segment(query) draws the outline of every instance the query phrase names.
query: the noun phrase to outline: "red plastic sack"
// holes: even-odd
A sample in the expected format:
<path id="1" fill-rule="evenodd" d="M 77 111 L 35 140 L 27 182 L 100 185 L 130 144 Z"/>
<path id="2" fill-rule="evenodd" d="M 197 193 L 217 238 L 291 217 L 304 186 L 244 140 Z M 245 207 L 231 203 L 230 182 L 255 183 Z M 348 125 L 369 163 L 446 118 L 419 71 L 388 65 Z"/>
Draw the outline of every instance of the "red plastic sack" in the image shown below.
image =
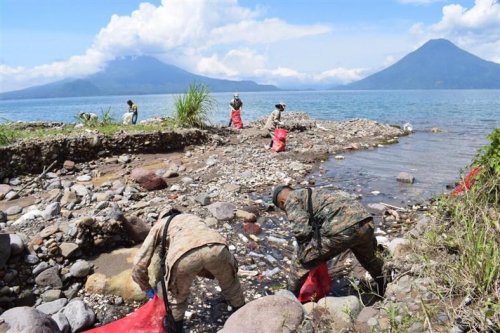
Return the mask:
<path id="1" fill-rule="evenodd" d="M 466 176 L 463 181 L 458 184 L 451 193 L 454 197 L 458 196 L 459 195 L 466 190 L 469 190 L 473 185 L 475 183 L 476 177 L 480 172 L 480 167 L 475 167 L 471 169 L 471 170 Z"/>
<path id="2" fill-rule="evenodd" d="M 243 127 L 242 119 L 241 118 L 241 114 L 240 110 L 232 110 L 231 114 L 232 124 L 235 128 L 240 129 L 244 128 Z"/>
<path id="3" fill-rule="evenodd" d="M 308 276 L 305 282 L 301 288 L 298 299 L 301 303 L 305 303 L 318 300 L 326 296 L 329 292 L 331 288 L 331 280 L 328 273 L 328 267 L 326 262 L 317 267 L 310 271 Z"/>
<path id="4" fill-rule="evenodd" d="M 276 128 L 274 131 L 274 135 L 272 149 L 273 152 L 280 152 L 285 150 L 286 144 L 287 130 L 282 128 Z"/>
<path id="5" fill-rule="evenodd" d="M 166 313 L 164 304 L 162 298 L 161 300 L 156 294 L 152 299 L 129 315 L 121 319 L 100 327 L 86 331 L 88 333 L 163 333 L 165 332 L 163 328 L 163 318 Z"/>

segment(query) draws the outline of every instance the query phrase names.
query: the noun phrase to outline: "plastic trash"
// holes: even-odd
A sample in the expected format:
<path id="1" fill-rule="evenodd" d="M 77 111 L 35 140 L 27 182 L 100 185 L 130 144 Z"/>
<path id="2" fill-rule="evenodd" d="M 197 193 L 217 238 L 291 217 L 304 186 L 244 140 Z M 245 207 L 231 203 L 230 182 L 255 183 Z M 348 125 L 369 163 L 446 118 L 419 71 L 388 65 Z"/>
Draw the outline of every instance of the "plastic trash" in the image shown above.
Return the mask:
<path id="1" fill-rule="evenodd" d="M 408 122 L 403 125 L 403 130 L 406 132 L 413 132 L 413 128 L 411 124 Z"/>
<path id="2" fill-rule="evenodd" d="M 267 277 L 271 277 L 280 272 L 280 268 L 278 267 L 276 267 L 271 270 L 267 270 L 262 273 L 263 276 Z"/>
<path id="3" fill-rule="evenodd" d="M 155 289 L 150 289 L 146 291 L 146 295 L 148 299 L 152 299 L 155 295 L 156 293 Z"/>
<path id="4" fill-rule="evenodd" d="M 465 190 L 469 190 L 473 185 L 475 181 L 481 170 L 480 167 L 473 167 L 465 177 L 463 181 L 458 184 L 451 193 L 451 195 L 455 197 L 459 195 L 465 191 Z"/>

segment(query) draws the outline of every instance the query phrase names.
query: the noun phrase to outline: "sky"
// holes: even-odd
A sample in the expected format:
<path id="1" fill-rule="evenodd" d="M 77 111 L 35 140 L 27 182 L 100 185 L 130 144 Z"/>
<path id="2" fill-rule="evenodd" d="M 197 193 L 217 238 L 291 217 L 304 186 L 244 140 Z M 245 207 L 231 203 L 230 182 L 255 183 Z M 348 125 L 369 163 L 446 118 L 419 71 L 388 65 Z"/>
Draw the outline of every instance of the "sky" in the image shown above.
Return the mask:
<path id="1" fill-rule="evenodd" d="M 390 65 L 416 49 L 429 39 L 446 38 L 462 48 L 487 60 L 500 63 L 500 2 L 493 0 L 272 0 L 70 0 L 0 0 L 0 92 L 14 90 L 67 78 L 83 77 L 103 69 L 108 62 L 118 57 L 148 55 L 191 72 L 212 77 L 232 79 L 248 79 L 285 88 L 300 87 L 325 87 L 355 81 Z"/>

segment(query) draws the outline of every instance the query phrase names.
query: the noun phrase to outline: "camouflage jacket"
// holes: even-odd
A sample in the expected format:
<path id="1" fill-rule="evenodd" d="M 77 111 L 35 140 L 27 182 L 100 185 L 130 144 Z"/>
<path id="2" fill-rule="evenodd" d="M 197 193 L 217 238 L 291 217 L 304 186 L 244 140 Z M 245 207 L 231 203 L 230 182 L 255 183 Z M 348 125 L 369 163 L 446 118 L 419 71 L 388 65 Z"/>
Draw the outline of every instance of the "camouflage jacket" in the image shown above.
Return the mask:
<path id="1" fill-rule="evenodd" d="M 166 245 L 168 249 L 166 257 L 166 274 L 165 278 L 168 285 L 169 279 L 169 272 L 176 262 L 186 253 L 191 250 L 210 244 L 219 244 L 226 245 L 226 241 L 224 237 L 214 230 L 208 227 L 201 218 L 191 214 L 181 214 L 174 217 L 171 221 L 167 232 Z M 167 217 L 156 223 L 149 232 L 134 260 L 134 267 L 132 273 L 133 280 L 144 290 L 149 288 L 149 283 L 148 268 L 156 248 L 160 246 L 164 228 Z"/>
<path id="2" fill-rule="evenodd" d="M 350 198 L 347 193 L 341 191 L 333 192 L 319 189 L 317 190 L 312 190 L 312 198 L 313 218 L 322 225 L 320 233 L 322 237 L 329 238 L 360 222 L 371 219 L 371 215 L 367 211 L 359 202 Z M 311 241 L 313 234 L 313 229 L 309 222 L 308 203 L 308 193 L 307 188 L 291 191 L 285 203 L 285 209 L 289 220 L 292 225 L 292 231 L 298 242 L 300 247 Z"/>

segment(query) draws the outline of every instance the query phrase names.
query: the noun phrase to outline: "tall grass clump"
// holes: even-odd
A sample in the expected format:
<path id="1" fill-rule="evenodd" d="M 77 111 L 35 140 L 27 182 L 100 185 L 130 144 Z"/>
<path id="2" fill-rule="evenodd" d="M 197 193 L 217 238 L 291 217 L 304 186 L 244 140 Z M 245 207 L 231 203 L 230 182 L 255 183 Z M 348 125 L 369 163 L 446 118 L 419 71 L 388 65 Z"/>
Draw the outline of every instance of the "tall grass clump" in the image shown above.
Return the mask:
<path id="1" fill-rule="evenodd" d="M 191 84 L 185 95 L 178 96 L 175 101 L 176 112 L 175 113 L 175 119 L 178 126 L 183 127 L 192 127 L 203 128 L 207 126 L 209 114 L 212 112 L 214 105 L 214 100 L 206 86 L 202 84 Z"/>
<path id="2" fill-rule="evenodd" d="M 450 196 L 445 196 L 439 199 L 436 210 L 437 224 L 424 235 L 422 250 L 424 255 L 440 263 L 441 269 L 430 270 L 426 274 L 434 278 L 436 291 L 442 300 L 462 300 L 462 307 L 448 307 L 458 320 L 466 323 L 472 331 L 483 332 L 489 331 L 500 321 L 500 281 L 499 277 L 500 257 L 500 215 L 499 211 L 500 177 L 500 129 L 496 129 L 489 136 L 491 143 L 480 150 L 472 165 L 481 169 L 472 187 L 456 197 Z M 463 300 L 467 300 L 465 306 Z"/>
<path id="3" fill-rule="evenodd" d="M 14 131 L 10 129 L 8 124 L 6 125 L 0 125 L 0 146 L 2 146 L 10 144 L 14 142 L 15 140 L 15 135 Z"/>

